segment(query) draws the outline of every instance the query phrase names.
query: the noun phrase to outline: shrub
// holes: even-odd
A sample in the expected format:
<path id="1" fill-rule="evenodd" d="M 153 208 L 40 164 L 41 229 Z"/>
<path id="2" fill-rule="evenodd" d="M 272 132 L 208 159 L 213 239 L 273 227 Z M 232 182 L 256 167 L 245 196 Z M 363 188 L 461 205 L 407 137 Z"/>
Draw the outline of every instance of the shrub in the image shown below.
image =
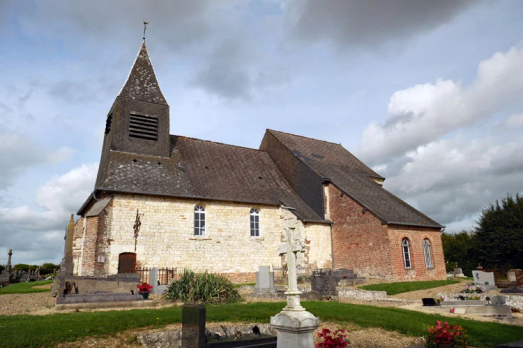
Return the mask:
<path id="1" fill-rule="evenodd" d="M 318 337 L 323 341 L 316 343 L 315 348 L 346 348 L 350 342 L 346 339 L 347 335 L 343 329 L 332 332 L 328 328 L 323 328 L 321 332 L 318 333 Z"/>
<path id="2" fill-rule="evenodd" d="M 214 304 L 223 303 L 230 303 L 239 302 L 241 297 L 232 283 L 224 276 L 206 273 L 195 273 L 190 270 L 185 269 L 183 273 L 179 279 L 172 282 L 168 287 L 164 295 L 167 299 L 176 301 Z"/>
<path id="3" fill-rule="evenodd" d="M 468 336 L 465 329 L 460 326 L 450 326 L 447 321 L 441 326 L 441 321 L 437 321 L 435 326 L 429 327 L 427 331 L 426 338 L 426 343 L 428 348 L 435 348 L 442 344 L 451 345 L 455 348 L 466 348 L 468 345 Z"/>

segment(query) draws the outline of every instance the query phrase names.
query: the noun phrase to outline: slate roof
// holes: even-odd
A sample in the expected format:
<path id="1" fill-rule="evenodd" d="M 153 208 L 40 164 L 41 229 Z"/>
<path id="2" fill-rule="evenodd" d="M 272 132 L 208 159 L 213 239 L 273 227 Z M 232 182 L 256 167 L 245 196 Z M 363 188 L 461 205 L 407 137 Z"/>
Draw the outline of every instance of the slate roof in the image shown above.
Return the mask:
<path id="1" fill-rule="evenodd" d="M 268 153 L 258 150 L 180 136 L 171 136 L 171 155 L 169 159 L 152 156 L 110 151 L 109 165 L 107 178 L 95 189 L 109 191 L 207 199 L 277 205 L 283 205 L 295 208 L 294 213 L 302 220 L 324 222 L 323 217 L 318 216 L 297 194 L 287 182 Z"/>
<path id="2" fill-rule="evenodd" d="M 153 69 L 146 47 L 145 42 L 143 42 L 137 57 L 126 81 L 119 94 L 120 97 L 128 98 L 156 104 L 168 105 L 162 93 Z"/>
<path id="3" fill-rule="evenodd" d="M 112 200 L 112 196 L 108 198 L 98 200 L 95 204 L 92 205 L 92 206 L 87 212 L 85 215 L 87 217 L 91 217 L 98 216 L 103 210 L 110 202 Z"/>
<path id="4" fill-rule="evenodd" d="M 273 130 L 267 130 L 273 135 L 302 162 L 322 177 L 330 179 L 333 184 L 385 222 L 391 224 L 422 226 L 439 228 L 444 227 L 431 219 L 386 190 L 370 178 L 385 179 L 376 173 L 339 144 L 332 143 Z"/>

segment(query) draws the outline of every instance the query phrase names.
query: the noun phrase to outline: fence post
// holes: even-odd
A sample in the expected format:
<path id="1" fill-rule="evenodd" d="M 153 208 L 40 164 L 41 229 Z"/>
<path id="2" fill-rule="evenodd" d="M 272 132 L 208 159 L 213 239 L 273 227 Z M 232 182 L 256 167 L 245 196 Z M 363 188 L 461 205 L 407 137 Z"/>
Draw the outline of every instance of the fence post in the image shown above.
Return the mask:
<path id="1" fill-rule="evenodd" d="M 158 282 L 158 269 L 157 267 L 153 267 L 153 268 L 149 270 L 149 284 L 153 286 L 151 293 L 154 294 L 159 293 L 157 292 Z"/>

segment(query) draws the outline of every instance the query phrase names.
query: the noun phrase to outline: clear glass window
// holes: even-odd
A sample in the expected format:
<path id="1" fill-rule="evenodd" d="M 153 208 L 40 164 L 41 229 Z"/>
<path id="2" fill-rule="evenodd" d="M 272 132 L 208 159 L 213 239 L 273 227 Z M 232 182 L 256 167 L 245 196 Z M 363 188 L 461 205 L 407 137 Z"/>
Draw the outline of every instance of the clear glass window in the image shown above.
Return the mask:
<path id="1" fill-rule="evenodd" d="M 194 212 L 194 235 L 205 235 L 205 208 L 199 205 L 195 207 Z"/>
<path id="2" fill-rule="evenodd" d="M 402 248 L 404 264 L 404 268 L 407 269 L 411 269 L 411 263 L 410 248 L 410 244 L 407 238 L 404 238 L 402 241 Z"/>
<path id="3" fill-rule="evenodd" d="M 260 236 L 260 229 L 259 224 L 260 214 L 258 210 L 254 208 L 250 210 L 250 230 L 251 236 L 256 237 Z"/>

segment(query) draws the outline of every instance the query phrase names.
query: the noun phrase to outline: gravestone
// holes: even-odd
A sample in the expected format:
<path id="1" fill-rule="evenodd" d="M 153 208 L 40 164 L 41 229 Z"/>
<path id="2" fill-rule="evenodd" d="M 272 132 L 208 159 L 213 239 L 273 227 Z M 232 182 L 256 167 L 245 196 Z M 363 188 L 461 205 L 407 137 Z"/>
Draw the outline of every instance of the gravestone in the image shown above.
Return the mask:
<path id="1" fill-rule="evenodd" d="M 183 305 L 182 310 L 182 348 L 205 348 L 205 332 L 206 312 L 205 305 L 188 303 Z"/>
<path id="2" fill-rule="evenodd" d="M 491 299 L 491 305 L 496 306 L 501 306 L 506 305 L 506 297 L 504 296 L 493 296 Z"/>
<path id="3" fill-rule="evenodd" d="M 494 273 L 490 272 L 486 272 L 474 270 L 472 272 L 474 280 L 475 285 L 480 285 L 484 287 L 485 291 L 487 291 L 491 290 L 495 288 L 495 282 Z"/>
<path id="4" fill-rule="evenodd" d="M 519 287 L 523 287 L 523 270 L 515 270 L 515 276 L 516 286 Z"/>
<path id="5" fill-rule="evenodd" d="M 311 291 L 317 291 L 323 296 L 336 296 L 339 294 L 336 290 L 336 281 L 330 269 L 315 269 L 313 272 L 311 282 Z"/>
<path id="6" fill-rule="evenodd" d="M 301 293 L 297 287 L 297 276 L 296 261 L 298 252 L 304 252 L 304 243 L 295 239 L 294 234 L 294 228 L 285 228 L 287 241 L 278 247 L 278 255 L 286 254 L 288 269 L 288 289 L 285 293 L 287 296 L 287 306 L 279 313 L 271 318 L 270 322 L 273 328 L 278 331 L 277 342 L 277 347 L 282 348 L 314 348 L 313 331 L 319 327 L 319 319 L 304 309 L 300 303 L 300 297 Z"/>
<path id="7" fill-rule="evenodd" d="M 437 306 L 437 304 L 435 300 L 433 299 L 435 298 L 422 298 L 423 306 Z"/>
<path id="8" fill-rule="evenodd" d="M 270 266 L 259 266 L 259 270 L 256 274 L 256 278 L 255 293 L 259 294 L 268 293 L 274 294 L 277 292 L 274 283 L 274 273 L 270 271 Z"/>
<path id="9" fill-rule="evenodd" d="M 154 287 L 150 290 L 151 294 L 158 294 L 163 292 L 158 290 L 158 274 L 159 272 L 157 267 L 153 267 L 153 268 L 149 270 L 149 284 Z"/>
<path id="10" fill-rule="evenodd" d="M 463 268 L 455 268 L 453 273 L 454 277 L 464 277 L 464 275 L 462 269 Z"/>

